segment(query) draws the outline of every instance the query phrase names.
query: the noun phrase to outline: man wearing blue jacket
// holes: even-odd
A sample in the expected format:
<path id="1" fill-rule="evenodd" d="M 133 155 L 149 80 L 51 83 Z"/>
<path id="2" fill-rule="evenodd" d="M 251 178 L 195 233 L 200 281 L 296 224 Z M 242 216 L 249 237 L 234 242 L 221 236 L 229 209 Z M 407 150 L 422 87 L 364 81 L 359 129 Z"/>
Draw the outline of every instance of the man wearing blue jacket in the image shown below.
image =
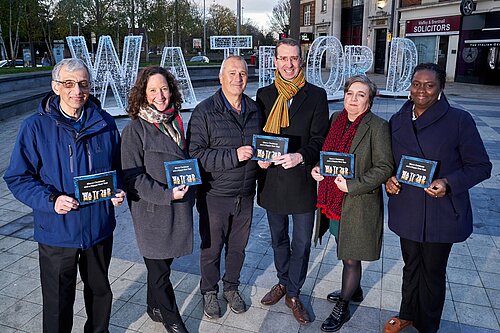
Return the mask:
<path id="1" fill-rule="evenodd" d="M 52 92 L 43 99 L 36 113 L 23 121 L 12 154 L 9 166 L 5 173 L 4 178 L 9 188 L 16 198 L 33 209 L 34 221 L 34 238 L 39 244 L 39 261 L 43 302 L 43 332 L 71 332 L 73 321 L 73 309 L 78 268 L 84 285 L 84 297 L 87 315 L 84 332 L 108 332 L 112 298 L 108 275 L 113 240 L 112 235 L 116 224 L 113 206 L 122 205 L 125 193 L 118 189 L 115 198 L 80 206 L 75 197 L 74 177 L 115 170 L 119 171 L 120 149 L 119 133 L 113 118 L 101 109 L 99 101 L 90 94 L 90 72 L 80 59 L 65 59 L 54 66 L 52 73 Z"/>

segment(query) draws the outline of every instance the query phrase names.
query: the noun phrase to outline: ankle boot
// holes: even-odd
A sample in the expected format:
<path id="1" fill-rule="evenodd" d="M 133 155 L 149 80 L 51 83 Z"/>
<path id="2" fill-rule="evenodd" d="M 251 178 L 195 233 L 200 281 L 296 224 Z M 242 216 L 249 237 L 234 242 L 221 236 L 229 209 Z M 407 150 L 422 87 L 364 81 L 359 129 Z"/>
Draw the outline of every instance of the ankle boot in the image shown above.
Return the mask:
<path id="1" fill-rule="evenodd" d="M 349 302 L 339 298 L 334 307 L 331 313 L 327 319 L 322 323 L 321 330 L 324 332 L 335 332 L 341 329 L 344 323 L 348 321 L 350 318 Z"/>

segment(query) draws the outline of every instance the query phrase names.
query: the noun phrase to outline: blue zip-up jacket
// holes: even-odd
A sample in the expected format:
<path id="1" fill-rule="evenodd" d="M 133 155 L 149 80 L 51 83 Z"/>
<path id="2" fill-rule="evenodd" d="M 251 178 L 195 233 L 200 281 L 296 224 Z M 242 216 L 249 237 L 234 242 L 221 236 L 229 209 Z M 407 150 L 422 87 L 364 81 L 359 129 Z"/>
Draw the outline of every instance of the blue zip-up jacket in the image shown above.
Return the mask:
<path id="1" fill-rule="evenodd" d="M 110 200 L 80 206 L 64 215 L 57 214 L 54 209 L 54 203 L 49 201 L 49 195 L 59 193 L 74 197 L 75 191 L 73 177 L 115 170 L 120 171 L 120 137 L 114 119 L 107 113 L 101 109 L 99 101 L 91 95 L 84 107 L 85 119 L 81 130 L 77 132 L 59 110 L 59 97 L 50 92 L 41 102 L 36 113 L 23 121 L 11 157 L 10 164 L 5 173 L 4 178 L 9 188 L 16 198 L 33 209 L 34 221 L 34 237 L 37 242 L 52 246 L 88 249 L 112 235 L 116 224 L 113 205 Z"/>

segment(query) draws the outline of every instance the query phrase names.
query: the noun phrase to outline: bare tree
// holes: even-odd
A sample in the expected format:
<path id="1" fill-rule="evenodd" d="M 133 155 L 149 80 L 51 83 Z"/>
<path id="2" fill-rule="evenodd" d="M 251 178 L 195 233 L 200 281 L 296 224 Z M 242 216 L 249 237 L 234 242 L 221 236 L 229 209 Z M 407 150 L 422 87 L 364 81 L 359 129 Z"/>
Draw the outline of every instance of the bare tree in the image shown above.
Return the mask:
<path id="1" fill-rule="evenodd" d="M 279 0 L 279 2 L 274 6 L 272 10 L 272 14 L 268 16 L 270 27 L 271 32 L 281 33 L 282 32 L 288 32 L 290 25 L 290 11 L 291 7 L 290 4 L 290 0 Z"/>

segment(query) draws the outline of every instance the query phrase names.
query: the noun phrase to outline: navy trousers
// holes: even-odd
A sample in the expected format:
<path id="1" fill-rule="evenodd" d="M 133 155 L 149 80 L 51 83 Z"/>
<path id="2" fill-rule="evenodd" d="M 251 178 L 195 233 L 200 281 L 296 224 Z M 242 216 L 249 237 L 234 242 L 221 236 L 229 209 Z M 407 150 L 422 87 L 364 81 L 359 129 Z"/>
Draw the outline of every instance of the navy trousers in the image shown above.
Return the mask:
<path id="1" fill-rule="evenodd" d="M 291 243 L 289 235 L 289 216 L 266 211 L 271 232 L 272 246 L 274 253 L 274 261 L 279 282 L 287 287 L 287 295 L 294 298 L 300 294 L 300 290 L 305 280 L 307 273 L 314 222 L 314 212 L 299 214 L 292 214 L 293 227 Z"/>

